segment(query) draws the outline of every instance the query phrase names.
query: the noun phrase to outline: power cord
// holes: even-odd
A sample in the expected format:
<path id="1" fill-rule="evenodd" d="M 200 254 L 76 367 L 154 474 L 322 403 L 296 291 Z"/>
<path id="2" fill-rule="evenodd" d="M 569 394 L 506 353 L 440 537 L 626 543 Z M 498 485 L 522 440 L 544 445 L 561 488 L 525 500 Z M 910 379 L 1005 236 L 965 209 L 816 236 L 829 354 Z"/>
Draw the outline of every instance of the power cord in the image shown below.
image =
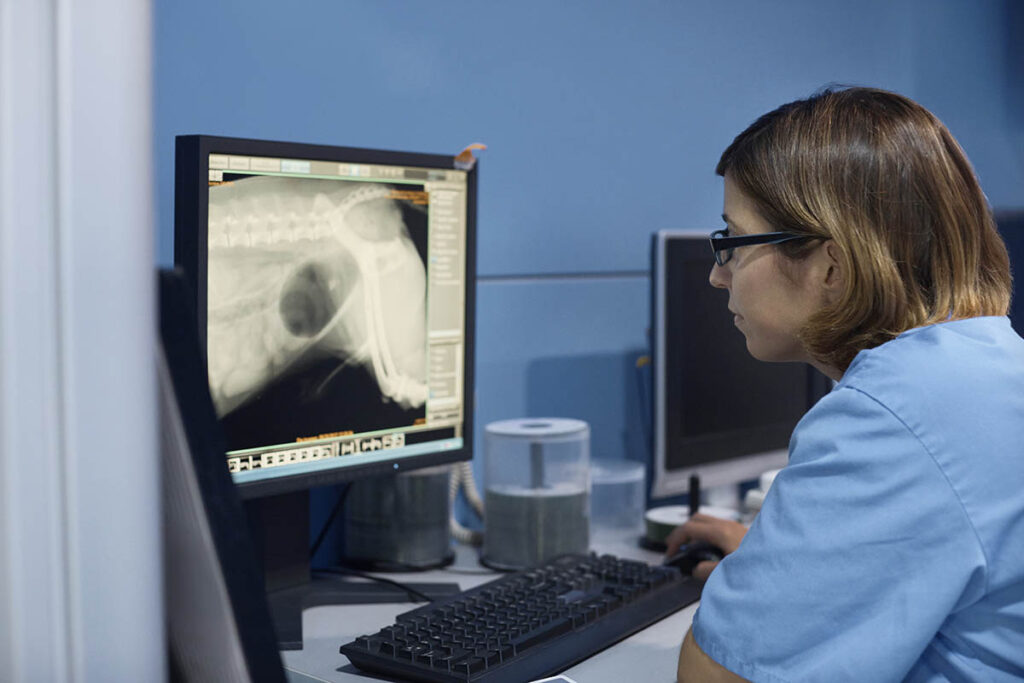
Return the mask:
<path id="1" fill-rule="evenodd" d="M 464 490 L 468 502 L 476 514 L 483 518 L 484 505 L 473 476 L 471 462 L 460 462 L 452 468 L 450 480 L 450 502 L 454 501 L 460 487 Z M 350 568 L 337 567 L 317 568 L 313 571 L 352 576 L 390 585 L 407 593 L 414 602 L 421 601 L 433 602 L 433 598 L 403 583 Z M 314 556 L 321 546 L 338 515 L 342 510 L 351 487 L 351 483 L 347 483 L 344 487 L 310 550 L 310 559 Z M 481 545 L 483 538 L 482 532 L 468 529 L 457 522 L 453 516 L 451 520 L 451 530 L 453 537 L 462 542 L 474 545 Z M 455 573 L 491 573 L 483 571 L 479 572 L 451 570 Z"/>
<path id="2" fill-rule="evenodd" d="M 366 573 L 356 570 L 343 567 L 331 567 L 329 568 L 319 568 L 314 571 L 343 575 L 353 576 L 375 581 L 393 586 L 407 593 L 412 598 L 412 602 L 424 601 L 433 603 L 434 599 L 427 595 L 400 582 Z"/>
<path id="3" fill-rule="evenodd" d="M 312 559 L 322 544 L 333 523 L 343 506 L 351 487 L 351 483 L 346 483 L 322 528 L 311 548 L 309 554 L 310 559 Z"/>
<path id="4" fill-rule="evenodd" d="M 413 602 L 422 601 L 432 602 L 434 600 L 425 594 L 399 582 L 344 567 L 330 567 L 328 568 L 317 568 L 312 571 L 336 574 L 354 576 L 390 585 L 403 591 L 409 595 Z M 347 483 L 344 487 L 310 550 L 310 559 L 314 556 L 319 549 L 344 505 L 351 487 L 351 483 Z"/>

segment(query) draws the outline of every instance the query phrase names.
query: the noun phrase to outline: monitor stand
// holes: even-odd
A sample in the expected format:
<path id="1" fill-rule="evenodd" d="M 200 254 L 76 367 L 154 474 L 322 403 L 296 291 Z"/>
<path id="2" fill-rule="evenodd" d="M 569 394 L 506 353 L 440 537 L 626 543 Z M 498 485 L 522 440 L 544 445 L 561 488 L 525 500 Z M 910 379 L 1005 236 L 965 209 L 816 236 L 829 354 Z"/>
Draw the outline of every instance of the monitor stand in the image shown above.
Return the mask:
<path id="1" fill-rule="evenodd" d="M 307 608 L 330 605 L 409 602 L 410 596 L 398 588 L 369 581 L 319 575 L 311 571 L 309 552 L 310 534 L 309 491 L 302 491 L 270 497 L 246 500 L 245 507 L 256 551 L 262 560 L 268 601 L 280 650 L 302 650 L 302 611 Z M 402 581 L 404 585 L 431 598 L 449 597 L 461 592 L 457 583 L 416 583 Z"/>

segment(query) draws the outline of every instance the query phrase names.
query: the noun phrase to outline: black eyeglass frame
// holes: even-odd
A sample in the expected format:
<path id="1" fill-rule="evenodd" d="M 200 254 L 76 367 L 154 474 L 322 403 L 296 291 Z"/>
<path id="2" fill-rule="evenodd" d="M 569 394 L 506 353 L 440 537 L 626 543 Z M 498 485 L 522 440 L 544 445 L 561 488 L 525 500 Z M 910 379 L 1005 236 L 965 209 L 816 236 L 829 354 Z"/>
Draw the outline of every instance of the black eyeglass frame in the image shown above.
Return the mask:
<path id="1" fill-rule="evenodd" d="M 733 250 L 740 247 L 767 244 L 777 244 L 798 239 L 812 239 L 818 236 L 784 232 L 773 232 L 729 237 L 726 229 L 720 229 L 711 233 L 709 240 L 715 261 L 719 266 L 723 266 L 732 258 Z"/>

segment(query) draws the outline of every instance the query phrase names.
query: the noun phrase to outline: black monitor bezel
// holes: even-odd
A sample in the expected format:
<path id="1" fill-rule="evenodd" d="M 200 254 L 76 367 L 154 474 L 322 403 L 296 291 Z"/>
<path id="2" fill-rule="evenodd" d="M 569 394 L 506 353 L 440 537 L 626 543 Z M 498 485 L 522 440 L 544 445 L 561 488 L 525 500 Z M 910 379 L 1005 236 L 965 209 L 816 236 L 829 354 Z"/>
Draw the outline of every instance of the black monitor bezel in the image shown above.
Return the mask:
<path id="1" fill-rule="evenodd" d="M 183 270 L 196 299 L 197 321 L 204 366 L 206 362 L 206 312 L 208 221 L 208 158 L 211 153 L 247 156 L 260 156 L 364 164 L 394 165 L 467 171 L 466 257 L 465 266 L 466 285 L 463 390 L 463 444 L 461 448 L 297 474 L 238 484 L 240 495 L 246 499 L 279 495 L 363 478 L 390 474 L 472 459 L 473 445 L 476 269 L 476 236 L 478 163 L 467 169 L 457 167 L 454 156 L 409 152 L 205 135 L 176 136 L 175 178 L 174 263 Z"/>

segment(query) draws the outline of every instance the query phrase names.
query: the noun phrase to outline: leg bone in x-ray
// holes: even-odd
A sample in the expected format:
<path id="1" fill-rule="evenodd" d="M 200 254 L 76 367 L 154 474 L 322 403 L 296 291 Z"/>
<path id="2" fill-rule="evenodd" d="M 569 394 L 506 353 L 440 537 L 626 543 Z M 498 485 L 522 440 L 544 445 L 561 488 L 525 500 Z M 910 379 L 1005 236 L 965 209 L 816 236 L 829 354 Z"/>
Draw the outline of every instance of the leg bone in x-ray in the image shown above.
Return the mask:
<path id="1" fill-rule="evenodd" d="M 270 177 L 255 177 L 211 188 L 209 210 L 208 344 L 210 383 L 217 410 L 222 416 L 241 405 L 270 382 L 308 362 L 330 356 L 338 359 L 338 368 L 355 363 L 370 367 L 384 397 L 406 407 L 420 407 L 426 399 L 425 269 L 389 187 L 383 185 Z"/>

